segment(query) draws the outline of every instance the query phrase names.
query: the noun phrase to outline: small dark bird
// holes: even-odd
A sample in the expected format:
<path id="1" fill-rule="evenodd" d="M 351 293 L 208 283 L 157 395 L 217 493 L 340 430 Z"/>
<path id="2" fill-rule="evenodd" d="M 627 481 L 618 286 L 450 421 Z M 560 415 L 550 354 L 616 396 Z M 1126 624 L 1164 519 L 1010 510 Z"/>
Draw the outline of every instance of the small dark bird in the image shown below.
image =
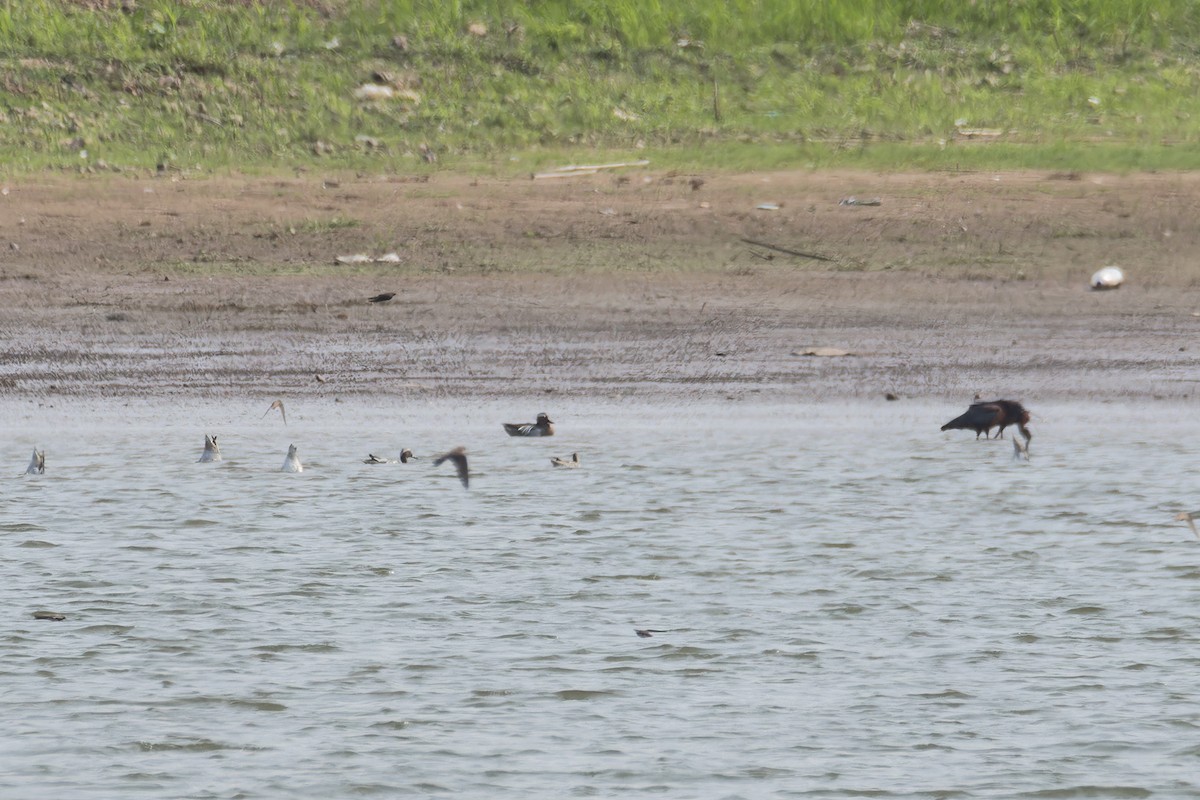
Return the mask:
<path id="1" fill-rule="evenodd" d="M 636 635 L 641 638 L 651 638 L 652 634 L 657 633 L 663 633 L 669 631 L 654 629 L 635 629 Z"/>
<path id="2" fill-rule="evenodd" d="M 436 458 L 433 463 L 434 466 L 440 466 L 443 462 L 448 460 L 452 461 L 456 468 L 460 480 L 465 488 L 469 488 L 469 478 L 468 463 L 465 448 L 460 446 Z"/>
<path id="3" fill-rule="evenodd" d="M 509 436 L 533 437 L 550 436 L 554 434 L 553 423 L 545 412 L 538 414 L 536 423 L 503 423 L 503 427 Z"/>
<path id="4" fill-rule="evenodd" d="M 411 460 L 419 458 L 415 456 L 411 450 L 406 448 L 402 450 L 400 454 L 399 459 L 401 463 L 407 463 Z"/>
<path id="5" fill-rule="evenodd" d="M 1019 402 L 1007 400 L 988 401 L 972 403 L 965 413 L 942 426 L 941 430 L 960 429 L 975 430 L 977 439 L 981 432 L 988 438 L 992 428 L 999 428 L 996 438 L 1002 438 L 1004 429 L 1010 425 L 1016 425 L 1028 444 L 1032 437 L 1026 426 L 1030 420 L 1030 414 Z"/>
<path id="6" fill-rule="evenodd" d="M 369 299 L 369 302 L 376 303 L 382 303 L 390 301 L 397 294 L 394 292 L 390 292 L 388 293 L 381 293 Z"/>

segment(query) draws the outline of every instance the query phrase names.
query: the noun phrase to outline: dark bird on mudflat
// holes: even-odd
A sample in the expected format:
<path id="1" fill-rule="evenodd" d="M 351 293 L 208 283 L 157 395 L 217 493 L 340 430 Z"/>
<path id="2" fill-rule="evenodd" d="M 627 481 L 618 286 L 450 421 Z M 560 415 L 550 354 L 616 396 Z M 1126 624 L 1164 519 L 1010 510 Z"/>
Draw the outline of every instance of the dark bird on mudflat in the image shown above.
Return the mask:
<path id="1" fill-rule="evenodd" d="M 436 458 L 433 463 L 435 467 L 440 465 L 445 461 L 449 460 L 455 465 L 458 476 L 464 488 L 469 488 L 469 478 L 468 463 L 465 448 L 460 446 Z"/>
<path id="2" fill-rule="evenodd" d="M 1002 438 L 1004 429 L 1010 425 L 1016 425 L 1028 444 L 1032 437 L 1026 426 L 1030 420 L 1030 414 L 1019 402 L 1008 400 L 989 401 L 972 403 L 966 412 L 942 426 L 941 430 L 961 429 L 974 430 L 977 438 L 981 432 L 988 438 L 992 428 L 998 428 L 997 438 Z"/>
<path id="3" fill-rule="evenodd" d="M 391 300 L 397 294 L 394 292 L 390 292 L 388 293 L 381 293 L 369 299 L 369 302 L 376 303 L 383 303 Z"/>
<path id="4" fill-rule="evenodd" d="M 553 422 L 545 412 L 537 414 L 536 423 L 503 423 L 503 427 L 509 436 L 531 437 L 550 436 L 554 434 Z"/>

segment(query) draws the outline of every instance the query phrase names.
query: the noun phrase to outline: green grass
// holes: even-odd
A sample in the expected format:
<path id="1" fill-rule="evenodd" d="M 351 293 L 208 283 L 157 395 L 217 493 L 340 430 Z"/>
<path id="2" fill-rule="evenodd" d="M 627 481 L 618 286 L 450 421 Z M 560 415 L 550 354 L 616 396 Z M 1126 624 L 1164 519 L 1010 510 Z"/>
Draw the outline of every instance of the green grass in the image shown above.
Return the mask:
<path id="1" fill-rule="evenodd" d="M 302 168 L 416 172 L 443 167 L 513 175 L 565 160 L 652 156 L 656 166 L 750 169 L 814 166 L 909 168 L 1187 169 L 1200 166 L 1200 6 L 1179 0 L 1028 0 L 994 3 L 935 0 L 709 0 L 460 2 L 444 3 L 374 0 L 315 3 L 139 0 L 134 11 L 92 10 L 64 0 L 0 0 L 0 170 L 15 173 L 51 169 L 170 169 L 276 172 Z M 390 100 L 362 100 L 354 92 L 374 76 L 394 89 Z M 959 129 L 995 129 L 1003 134 L 985 143 L 963 141 Z"/>

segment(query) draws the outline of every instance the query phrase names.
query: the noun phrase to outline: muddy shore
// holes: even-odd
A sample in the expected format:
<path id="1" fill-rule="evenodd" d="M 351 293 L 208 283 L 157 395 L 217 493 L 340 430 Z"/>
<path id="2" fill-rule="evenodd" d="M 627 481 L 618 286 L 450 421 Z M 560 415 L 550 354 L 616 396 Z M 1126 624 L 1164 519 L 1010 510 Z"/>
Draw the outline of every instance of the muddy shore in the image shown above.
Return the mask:
<path id="1" fill-rule="evenodd" d="M 1180 175 L 770 173 L 743 175 L 680 175 L 646 171 L 549 181 L 460 177 L 301 176 L 290 178 L 119 175 L 21 178 L 0 182 L 0 397 L 271 397 L 375 395 L 399 398 L 577 398 L 827 400 L 840 398 L 1013 396 L 1028 399 L 1191 398 L 1200 380 L 1200 176 Z M 1118 292 L 1089 292 L 1087 278 L 1105 264 L 1121 264 L 1129 280 Z M 812 345 L 850 351 L 839 358 L 800 355 Z M 334 259 L 358 254 L 395 260 L 345 264 Z M 879 199 L 879 206 L 838 204 L 850 197 Z M 746 239 L 809 255 L 799 256 L 745 243 Z M 397 293 L 388 303 L 367 302 L 380 292 Z"/>

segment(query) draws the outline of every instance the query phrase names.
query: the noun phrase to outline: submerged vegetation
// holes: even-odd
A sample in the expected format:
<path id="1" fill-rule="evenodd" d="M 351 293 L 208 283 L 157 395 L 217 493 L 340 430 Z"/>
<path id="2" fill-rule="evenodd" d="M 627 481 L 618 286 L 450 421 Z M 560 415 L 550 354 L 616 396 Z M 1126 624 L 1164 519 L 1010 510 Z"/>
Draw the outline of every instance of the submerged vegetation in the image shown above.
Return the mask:
<path id="1" fill-rule="evenodd" d="M 801 165 L 1042 167 L 1064 169 L 1186 168 L 1200 165 L 1200 6 L 1188 0 L 1022 0 L 970 3 L 953 0 L 649 0 L 431 3 L 408 0 L 299 0 L 295 2 L 212 0 L 0 0 L 0 157 L 10 172 L 53 168 L 278 170 L 322 164 L 330 168 L 413 171 L 439 164 L 477 170 L 524 171 L 556 159 L 655 155 L 655 163 L 758 168 Z"/>

